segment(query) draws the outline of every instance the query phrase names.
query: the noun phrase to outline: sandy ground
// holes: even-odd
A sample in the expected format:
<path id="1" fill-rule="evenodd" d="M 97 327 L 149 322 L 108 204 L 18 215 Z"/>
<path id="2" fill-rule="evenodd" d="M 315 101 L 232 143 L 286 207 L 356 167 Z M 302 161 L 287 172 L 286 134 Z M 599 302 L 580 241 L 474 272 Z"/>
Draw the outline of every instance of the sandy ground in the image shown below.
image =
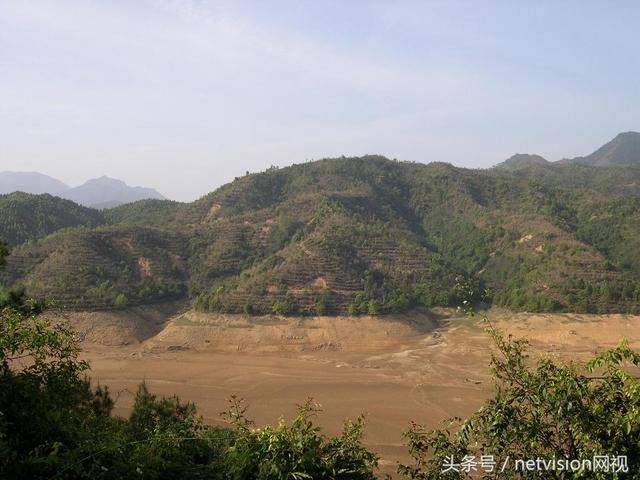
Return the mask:
<path id="1" fill-rule="evenodd" d="M 83 335 L 84 357 L 91 361 L 93 382 L 108 385 L 117 398 L 116 413 L 126 415 L 131 407 L 137 385 L 144 380 L 155 394 L 172 395 L 195 402 L 207 422 L 222 423 L 220 416 L 232 394 L 243 397 L 250 406 L 249 416 L 259 424 L 276 422 L 279 417 L 291 418 L 298 404 L 311 397 L 323 406 L 318 421 L 329 434 L 339 433 L 344 418 L 367 414 L 366 444 L 380 455 L 383 472 L 393 471 L 397 462 L 408 460 L 402 434 L 411 419 L 433 428 L 441 425 L 444 418 L 469 415 L 492 393 L 492 387 L 488 365 L 491 343 L 479 320 L 455 316 L 455 312 L 443 310 L 383 317 L 335 318 L 327 317 L 303 318 L 253 317 L 203 314 L 190 311 L 179 313 L 180 306 L 167 305 L 118 313 L 75 313 L 68 316 Z M 497 327 L 515 336 L 530 339 L 534 356 L 550 355 L 563 359 L 584 359 L 626 337 L 635 348 L 640 348 L 640 317 L 623 315 L 524 314 L 493 311 L 488 314 Z"/>

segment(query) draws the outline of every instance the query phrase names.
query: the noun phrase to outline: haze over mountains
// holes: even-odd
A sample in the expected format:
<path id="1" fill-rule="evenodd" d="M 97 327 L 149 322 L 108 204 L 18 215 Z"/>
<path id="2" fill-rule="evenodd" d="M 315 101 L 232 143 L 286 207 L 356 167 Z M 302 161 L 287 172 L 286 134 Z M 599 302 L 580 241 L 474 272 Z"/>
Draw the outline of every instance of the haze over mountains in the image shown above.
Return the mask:
<path id="1" fill-rule="evenodd" d="M 557 164 L 578 164 L 603 167 L 607 166 L 622 165 L 626 165 L 640 162 L 640 133 L 631 131 L 618 134 L 615 138 L 587 156 L 559 160 Z M 530 154 L 516 154 L 504 161 L 493 168 L 516 169 L 524 168 L 551 163 L 540 155 Z"/>
<path id="2" fill-rule="evenodd" d="M 595 166 L 601 166 L 622 165 L 636 163 L 640 161 L 640 133 L 634 132 L 626 132 L 618 135 L 611 141 L 601 147 L 590 155 L 562 161 L 570 163 L 577 163 Z"/>
<path id="3" fill-rule="evenodd" d="M 0 173 L 0 194 L 5 194 L 17 191 L 28 193 L 37 194 L 50 193 L 48 194 L 56 195 L 69 189 L 70 187 L 55 178 L 36 172 L 9 172 L 5 171 Z"/>
<path id="4" fill-rule="evenodd" d="M 34 296 L 52 296 L 70 308 L 114 308 L 188 296 L 196 308 L 223 312 L 323 314 L 383 313 L 436 305 L 455 305 L 460 299 L 460 285 L 469 285 L 478 299 L 486 292 L 486 301 L 520 311 L 637 312 L 640 307 L 640 162 L 632 164 L 636 134 L 624 134 L 589 157 L 593 161 L 545 162 L 534 156 L 517 156 L 511 160 L 518 168 L 466 169 L 443 163 L 396 162 L 380 156 L 325 159 L 244 176 L 189 204 L 149 198 L 99 212 L 50 195 L 11 194 L 0 197 L 0 235 L 15 246 L 0 280 L 7 286 L 23 286 Z"/>
<path id="5" fill-rule="evenodd" d="M 111 208 L 126 203 L 144 199 L 165 199 L 162 195 L 154 189 L 141 187 L 132 187 L 127 185 L 123 181 L 103 176 L 99 178 L 89 180 L 82 185 L 75 187 L 70 187 L 55 178 L 36 172 L 0 172 L 0 195 L 15 192 L 22 192 L 34 194 L 41 194 L 46 193 L 70 200 L 84 206 L 100 209 Z"/>

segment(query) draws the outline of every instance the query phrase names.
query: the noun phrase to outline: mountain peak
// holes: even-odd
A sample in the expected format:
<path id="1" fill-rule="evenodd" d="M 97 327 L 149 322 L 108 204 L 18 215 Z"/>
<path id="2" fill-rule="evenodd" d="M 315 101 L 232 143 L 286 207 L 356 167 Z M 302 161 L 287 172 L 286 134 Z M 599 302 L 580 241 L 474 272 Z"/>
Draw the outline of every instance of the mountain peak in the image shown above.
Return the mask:
<path id="1" fill-rule="evenodd" d="M 570 162 L 594 166 L 601 166 L 624 165 L 640 162 L 640 133 L 633 131 L 627 131 L 619 134 L 613 139 L 588 156 L 574 158 Z"/>
<path id="2" fill-rule="evenodd" d="M 6 171 L 0 173 L 0 194 L 5 194 L 20 191 L 33 194 L 40 194 L 44 193 L 57 194 L 69 188 L 69 187 L 62 182 L 52 177 L 36 172 L 14 172 Z"/>
<path id="3" fill-rule="evenodd" d="M 531 166 L 538 165 L 546 165 L 550 163 L 546 159 L 539 155 L 533 154 L 528 154 L 518 153 L 513 155 L 503 162 L 493 167 L 508 170 L 517 170 Z"/>
<path id="4" fill-rule="evenodd" d="M 124 181 L 103 175 L 103 176 L 86 181 L 83 185 L 69 189 L 60 195 L 82 205 L 98 208 L 107 208 L 121 204 L 149 198 L 156 199 L 166 199 L 161 194 L 152 188 L 134 187 L 127 185 Z"/>
<path id="5" fill-rule="evenodd" d="M 84 185 L 90 184 L 103 185 L 111 185 L 121 187 L 127 187 L 127 185 L 124 181 L 104 175 L 99 177 L 87 180 Z"/>
<path id="6" fill-rule="evenodd" d="M 623 132 L 617 135 L 616 138 L 639 138 L 640 136 L 640 132 L 630 131 L 626 132 Z"/>

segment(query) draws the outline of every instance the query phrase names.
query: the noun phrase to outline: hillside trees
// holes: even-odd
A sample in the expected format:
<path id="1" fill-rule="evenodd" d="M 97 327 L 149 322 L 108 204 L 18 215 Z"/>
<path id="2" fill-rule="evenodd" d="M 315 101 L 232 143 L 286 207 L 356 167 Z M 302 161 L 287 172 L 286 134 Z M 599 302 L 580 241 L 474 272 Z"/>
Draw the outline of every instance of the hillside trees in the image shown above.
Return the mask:
<path id="1" fill-rule="evenodd" d="M 6 261 L 6 257 L 9 253 L 9 250 L 7 245 L 4 241 L 0 239 L 0 268 L 1 268 L 5 265 Z"/>
<path id="2" fill-rule="evenodd" d="M 25 286 L 32 297 L 52 296 L 71 308 L 120 308 L 125 294 L 128 306 L 189 296 L 196 308 L 234 313 L 273 314 L 273 304 L 290 294 L 298 314 L 367 314 L 372 301 L 379 313 L 399 312 L 416 307 L 457 305 L 453 280 L 460 275 L 492 291 L 495 305 L 530 311 L 639 312 L 640 264 L 639 168 L 635 166 L 608 168 L 547 164 L 515 172 L 502 170 L 469 170 L 442 163 L 422 164 L 392 161 L 378 156 L 327 159 L 244 176 L 189 204 L 147 199 L 100 213 L 53 197 L 16 195 L 0 198 L 0 234 L 18 243 L 0 280 L 6 287 Z"/>
<path id="3" fill-rule="evenodd" d="M 10 245 L 16 245 L 43 237 L 58 230 L 75 227 L 95 227 L 104 223 L 105 219 L 100 211 L 85 207 L 64 199 L 47 194 L 36 195 L 18 192 L 0 196 L 0 233 Z"/>

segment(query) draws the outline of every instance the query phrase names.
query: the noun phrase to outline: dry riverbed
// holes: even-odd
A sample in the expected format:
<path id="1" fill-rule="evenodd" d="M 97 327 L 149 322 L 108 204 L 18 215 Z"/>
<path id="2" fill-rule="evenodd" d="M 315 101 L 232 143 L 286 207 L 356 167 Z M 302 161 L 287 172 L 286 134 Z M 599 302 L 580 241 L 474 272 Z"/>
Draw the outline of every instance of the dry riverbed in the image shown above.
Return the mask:
<path id="1" fill-rule="evenodd" d="M 411 419 L 434 428 L 446 417 L 469 415 L 493 392 L 488 365 L 491 344 L 480 321 L 457 316 L 453 311 L 439 310 L 381 317 L 325 317 L 303 318 L 257 317 L 206 314 L 180 310 L 180 305 L 163 305 L 120 312 L 87 312 L 66 314 L 83 336 L 84 357 L 91 362 L 93 382 L 108 385 L 116 398 L 116 413 L 124 415 L 130 410 L 137 385 L 144 380 L 156 394 L 173 395 L 195 402 L 207 422 L 222 423 L 219 413 L 226 409 L 228 397 L 233 394 L 243 397 L 250 406 L 249 414 L 258 424 L 276 422 L 280 416 L 291 418 L 298 404 L 310 397 L 323 406 L 318 421 L 329 434 L 339 433 L 344 418 L 367 414 L 366 445 L 380 454 L 384 471 L 392 471 L 397 462 L 407 460 L 402 434 Z M 488 314 L 495 326 L 515 336 L 529 338 L 534 355 L 551 355 L 566 360 L 587 358 L 595 352 L 614 345 L 624 336 L 640 350 L 640 317 L 627 315 L 525 314 L 492 311 Z"/>

